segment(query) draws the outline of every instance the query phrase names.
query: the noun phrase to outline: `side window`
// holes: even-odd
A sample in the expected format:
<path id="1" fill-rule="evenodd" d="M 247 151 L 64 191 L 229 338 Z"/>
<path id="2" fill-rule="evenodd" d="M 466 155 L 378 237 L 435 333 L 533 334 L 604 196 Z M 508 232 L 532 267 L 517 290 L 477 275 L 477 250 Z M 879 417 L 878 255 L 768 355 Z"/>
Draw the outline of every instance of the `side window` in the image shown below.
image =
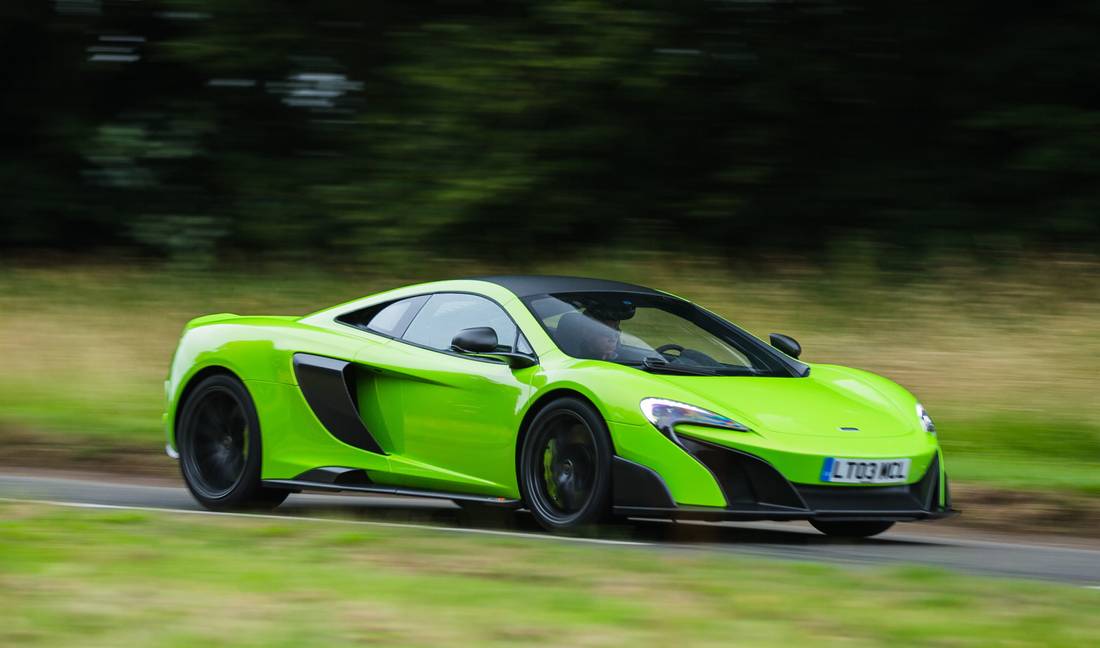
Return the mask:
<path id="1" fill-rule="evenodd" d="M 405 330 L 422 305 L 428 300 L 428 296 L 419 296 L 386 303 L 378 304 L 337 317 L 337 321 L 380 334 L 395 337 L 399 337 Z"/>
<path id="2" fill-rule="evenodd" d="M 518 331 L 516 326 L 502 308 L 490 300 L 476 295 L 453 293 L 439 293 L 432 296 L 415 317 L 402 338 L 406 341 L 439 350 L 449 350 L 454 336 L 463 329 L 477 327 L 491 327 L 496 331 L 498 342 L 497 351 L 511 351 L 515 345 Z"/>

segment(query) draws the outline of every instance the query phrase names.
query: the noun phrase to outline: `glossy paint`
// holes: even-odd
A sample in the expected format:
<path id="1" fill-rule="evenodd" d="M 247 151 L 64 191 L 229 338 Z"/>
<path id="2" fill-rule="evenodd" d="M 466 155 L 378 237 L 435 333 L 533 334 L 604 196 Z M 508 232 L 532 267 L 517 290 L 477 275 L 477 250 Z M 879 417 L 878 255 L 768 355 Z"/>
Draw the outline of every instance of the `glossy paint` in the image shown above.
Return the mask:
<path id="1" fill-rule="evenodd" d="M 616 454 L 655 470 L 665 481 L 677 504 L 722 507 L 726 501 L 710 472 L 646 420 L 638 405 L 643 398 L 660 397 L 703 407 L 746 424 L 751 433 L 680 425 L 675 432 L 762 456 L 794 483 L 819 484 L 824 458 L 911 458 L 910 482 L 917 482 L 940 451 L 936 437 L 923 431 L 915 412 L 916 399 L 897 384 L 871 373 L 832 365 L 812 365 L 808 377 L 727 377 L 654 374 L 608 362 L 575 359 L 559 351 L 540 324 L 516 296 L 500 285 L 472 279 L 416 285 L 374 295 L 302 317 L 210 315 L 187 324 L 167 378 L 165 424 L 169 446 L 174 446 L 175 416 L 188 385 L 210 371 L 229 371 L 244 382 L 259 410 L 263 444 L 262 476 L 266 479 L 289 479 L 318 466 L 362 467 L 376 483 L 517 498 L 516 455 L 526 415 L 560 394 L 579 394 L 593 403 L 607 422 Z M 438 292 L 471 292 L 495 300 L 512 317 L 540 359 L 536 366 L 516 370 L 503 363 L 433 350 L 357 329 L 335 321 L 339 315 L 398 298 Z M 380 455 L 347 445 L 333 437 L 318 421 L 300 393 L 292 367 L 292 356 L 299 351 L 354 362 L 361 417 L 387 454 Z"/>

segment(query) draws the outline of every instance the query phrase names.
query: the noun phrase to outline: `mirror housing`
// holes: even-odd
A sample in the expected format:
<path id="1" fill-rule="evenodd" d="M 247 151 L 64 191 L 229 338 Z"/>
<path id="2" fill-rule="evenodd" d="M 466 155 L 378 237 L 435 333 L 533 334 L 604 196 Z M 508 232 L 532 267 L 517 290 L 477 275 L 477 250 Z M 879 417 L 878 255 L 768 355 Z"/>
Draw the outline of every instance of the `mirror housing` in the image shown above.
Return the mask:
<path id="1" fill-rule="evenodd" d="M 782 352 L 793 358 L 798 358 L 803 350 L 801 346 L 793 337 L 778 333 L 772 333 L 769 337 L 771 345 Z"/>
<path id="2" fill-rule="evenodd" d="M 514 369 L 528 368 L 537 364 L 537 358 L 532 355 L 514 352 L 496 351 L 498 340 L 495 330 L 490 327 L 476 327 L 461 330 L 452 340 L 451 349 L 459 353 L 503 361 Z"/>
<path id="3" fill-rule="evenodd" d="M 451 348 L 457 352 L 466 353 L 491 353 L 497 348 L 498 340 L 495 330 L 490 327 L 475 327 L 461 330 L 452 338 Z"/>

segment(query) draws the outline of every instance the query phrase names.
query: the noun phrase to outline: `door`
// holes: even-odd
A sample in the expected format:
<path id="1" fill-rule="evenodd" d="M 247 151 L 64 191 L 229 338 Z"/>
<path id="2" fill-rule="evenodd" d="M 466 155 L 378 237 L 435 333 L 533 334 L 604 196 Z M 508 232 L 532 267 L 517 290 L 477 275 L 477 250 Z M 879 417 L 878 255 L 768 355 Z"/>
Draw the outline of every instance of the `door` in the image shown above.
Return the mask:
<path id="1" fill-rule="evenodd" d="M 504 362 L 459 354 L 450 349 L 451 340 L 461 329 L 490 326 L 497 333 L 499 351 L 511 351 L 527 345 L 519 329 L 501 306 L 482 296 L 465 293 L 436 293 L 426 301 L 400 337 L 387 345 L 381 379 L 387 385 L 378 401 L 393 448 L 390 461 L 392 482 L 401 485 L 505 496 L 516 496 L 515 447 L 520 411 L 531 390 L 530 381 L 537 367 L 514 370 Z M 362 358 L 361 363 L 371 365 L 371 358 Z"/>

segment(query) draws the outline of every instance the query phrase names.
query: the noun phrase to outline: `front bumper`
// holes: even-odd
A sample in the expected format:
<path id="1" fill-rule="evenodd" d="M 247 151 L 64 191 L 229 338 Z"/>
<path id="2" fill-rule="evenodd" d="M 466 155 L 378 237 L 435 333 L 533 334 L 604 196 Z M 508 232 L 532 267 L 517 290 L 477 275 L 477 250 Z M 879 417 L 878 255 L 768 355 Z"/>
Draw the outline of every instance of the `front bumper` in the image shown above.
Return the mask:
<path id="1" fill-rule="evenodd" d="M 613 510 L 616 515 L 631 517 L 662 517 L 722 520 L 807 520 L 814 519 L 844 521 L 871 520 L 906 521 L 947 517 L 959 513 L 952 508 L 945 473 L 942 477 L 943 495 L 941 499 L 941 473 L 938 456 L 934 458 L 921 479 L 913 484 L 897 486 L 856 486 L 795 484 L 789 481 L 767 461 L 748 453 L 703 441 L 679 436 L 680 446 L 709 471 L 719 486 L 726 503 L 725 507 L 677 505 L 663 479 L 650 468 L 615 456 L 613 487 Z"/>

